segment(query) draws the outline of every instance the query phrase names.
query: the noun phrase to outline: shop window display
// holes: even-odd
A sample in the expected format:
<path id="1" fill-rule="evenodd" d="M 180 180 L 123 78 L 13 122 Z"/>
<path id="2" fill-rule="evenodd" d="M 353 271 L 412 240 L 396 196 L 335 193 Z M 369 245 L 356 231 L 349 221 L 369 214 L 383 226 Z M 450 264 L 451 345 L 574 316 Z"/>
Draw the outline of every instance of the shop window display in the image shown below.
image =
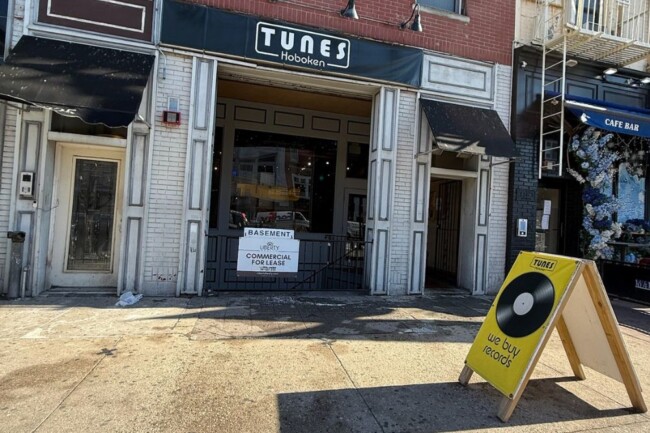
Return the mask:
<path id="1" fill-rule="evenodd" d="M 581 236 L 583 252 L 586 258 L 616 260 L 636 263 L 648 253 L 645 228 L 648 224 L 646 212 L 646 165 L 647 139 L 627 139 L 616 134 L 600 132 L 594 128 L 589 128 L 582 134 L 574 137 L 569 148 L 572 155 L 573 167 L 566 170 L 583 186 L 583 231 Z"/>

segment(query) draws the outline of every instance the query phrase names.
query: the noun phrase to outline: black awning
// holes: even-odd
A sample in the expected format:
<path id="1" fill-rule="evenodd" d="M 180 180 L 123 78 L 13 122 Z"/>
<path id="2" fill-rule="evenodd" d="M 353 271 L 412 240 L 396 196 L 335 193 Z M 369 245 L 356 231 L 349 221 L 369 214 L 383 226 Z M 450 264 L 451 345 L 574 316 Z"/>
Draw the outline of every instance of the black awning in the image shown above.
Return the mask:
<path id="1" fill-rule="evenodd" d="M 500 157 L 512 157 L 516 156 L 515 146 L 509 133 L 503 124 L 496 111 L 491 110 L 431 100 L 421 99 L 422 107 L 432 131 L 436 144 L 440 149 L 448 151 L 481 154 Z"/>
<path id="2" fill-rule="evenodd" d="M 23 36 L 7 58 L 5 64 L 0 65 L 0 99 L 15 101 L 52 109 L 63 115 L 78 117 L 89 124 L 101 123 L 111 127 L 126 126 L 131 123 L 137 113 L 154 59 L 151 55 L 143 54 L 28 36 Z"/>

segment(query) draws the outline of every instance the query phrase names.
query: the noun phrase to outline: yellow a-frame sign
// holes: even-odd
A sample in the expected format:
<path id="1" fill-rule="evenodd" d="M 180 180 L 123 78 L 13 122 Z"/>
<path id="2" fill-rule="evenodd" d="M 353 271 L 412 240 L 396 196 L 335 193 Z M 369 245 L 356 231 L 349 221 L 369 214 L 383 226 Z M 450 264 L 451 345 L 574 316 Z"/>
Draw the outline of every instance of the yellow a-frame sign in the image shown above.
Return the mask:
<path id="1" fill-rule="evenodd" d="M 471 347 L 459 378 L 461 384 L 466 385 L 475 371 L 504 395 L 498 414 L 499 418 L 505 422 L 510 418 L 554 329 L 557 329 L 574 374 L 578 379 L 585 379 L 583 365 L 621 382 L 625 385 L 633 407 L 639 412 L 647 412 L 640 385 L 622 338 L 615 316 L 594 261 L 540 253 L 522 252 L 511 269 L 491 307 Z"/>

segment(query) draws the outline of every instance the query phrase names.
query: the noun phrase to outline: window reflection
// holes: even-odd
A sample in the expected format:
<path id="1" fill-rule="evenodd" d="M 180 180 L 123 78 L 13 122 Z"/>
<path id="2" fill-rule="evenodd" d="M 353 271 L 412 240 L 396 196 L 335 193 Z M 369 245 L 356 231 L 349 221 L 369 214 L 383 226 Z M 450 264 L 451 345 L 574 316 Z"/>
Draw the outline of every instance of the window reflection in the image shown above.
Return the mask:
<path id="1" fill-rule="evenodd" d="M 237 219 L 247 226 L 280 228 L 308 232 L 330 233 L 332 229 L 336 160 L 336 141 L 244 130 L 237 130 L 235 134 L 230 211 L 232 219 Z"/>

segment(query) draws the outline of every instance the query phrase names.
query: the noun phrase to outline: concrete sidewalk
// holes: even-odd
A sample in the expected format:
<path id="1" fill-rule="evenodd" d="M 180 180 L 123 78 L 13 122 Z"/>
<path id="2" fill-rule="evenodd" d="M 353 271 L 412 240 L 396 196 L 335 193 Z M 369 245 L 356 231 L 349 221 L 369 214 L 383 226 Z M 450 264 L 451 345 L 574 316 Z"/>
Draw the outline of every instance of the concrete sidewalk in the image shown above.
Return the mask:
<path id="1" fill-rule="evenodd" d="M 496 416 L 501 395 L 475 374 L 468 388 L 457 383 L 464 359 L 491 301 L 452 291 L 438 291 L 419 297 L 380 298 L 345 294 L 228 294 L 206 298 L 146 298 L 131 307 L 117 308 L 113 297 L 42 297 L 20 301 L 0 301 L 0 432 L 446 432 L 469 431 L 567 432 L 587 431 L 618 432 L 650 432 L 650 415 L 629 413 L 630 403 L 623 385 L 587 369 L 587 381 L 575 381 L 558 337 L 553 336 L 511 420 L 504 424 Z M 630 355 L 645 390 L 650 389 L 650 308 L 620 301 L 613 302 Z"/>

